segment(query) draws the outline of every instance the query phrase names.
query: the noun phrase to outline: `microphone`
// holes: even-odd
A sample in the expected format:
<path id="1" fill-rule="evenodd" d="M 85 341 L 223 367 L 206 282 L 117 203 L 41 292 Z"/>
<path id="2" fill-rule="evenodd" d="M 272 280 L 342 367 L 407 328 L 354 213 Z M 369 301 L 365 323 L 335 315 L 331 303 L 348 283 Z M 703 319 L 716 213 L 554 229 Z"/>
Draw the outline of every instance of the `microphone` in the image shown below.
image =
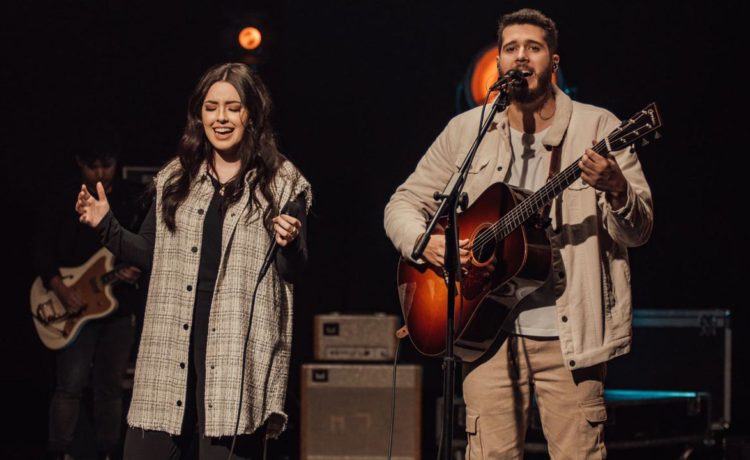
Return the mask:
<path id="1" fill-rule="evenodd" d="M 501 77 L 490 87 L 490 91 L 495 91 L 500 89 L 504 87 L 509 83 L 514 84 L 518 84 L 524 81 L 526 77 L 530 76 L 533 73 L 529 71 L 523 71 L 516 69 L 510 69 L 506 74 Z"/>
<path id="2" fill-rule="evenodd" d="M 279 250 L 279 246 L 274 236 L 272 239 L 272 243 L 268 249 L 266 254 L 258 276 L 258 282 L 263 279 L 275 258 L 276 254 Z M 297 200 L 300 196 L 290 199 L 281 210 L 279 214 L 296 214 L 300 211 L 301 207 Z"/>

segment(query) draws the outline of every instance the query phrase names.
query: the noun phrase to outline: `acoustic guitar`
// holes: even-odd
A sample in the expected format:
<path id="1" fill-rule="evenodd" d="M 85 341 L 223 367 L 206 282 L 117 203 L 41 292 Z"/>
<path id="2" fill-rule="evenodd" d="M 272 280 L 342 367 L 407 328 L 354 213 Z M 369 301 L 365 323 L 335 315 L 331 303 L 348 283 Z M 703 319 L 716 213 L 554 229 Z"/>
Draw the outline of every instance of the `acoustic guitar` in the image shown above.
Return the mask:
<path id="1" fill-rule="evenodd" d="M 470 239 L 470 261 L 457 285 L 455 303 L 455 355 L 470 363 L 480 358 L 491 348 L 505 340 L 504 323 L 513 320 L 512 312 L 519 302 L 543 284 L 549 273 L 552 254 L 548 237 L 539 212 L 581 176 L 578 160 L 553 177 L 540 189 L 533 193 L 501 183 L 494 184 L 481 194 L 475 202 L 458 217 L 459 239 Z M 397 273 L 399 298 L 409 335 L 419 353 L 431 356 L 443 354 L 446 348 L 446 333 L 448 292 L 445 274 L 442 269 L 426 264 L 418 264 L 404 258 L 399 261 Z M 621 150 L 654 133 L 662 125 L 656 105 L 652 103 L 626 121 L 593 147 L 598 154 L 607 157 L 611 151 Z"/>

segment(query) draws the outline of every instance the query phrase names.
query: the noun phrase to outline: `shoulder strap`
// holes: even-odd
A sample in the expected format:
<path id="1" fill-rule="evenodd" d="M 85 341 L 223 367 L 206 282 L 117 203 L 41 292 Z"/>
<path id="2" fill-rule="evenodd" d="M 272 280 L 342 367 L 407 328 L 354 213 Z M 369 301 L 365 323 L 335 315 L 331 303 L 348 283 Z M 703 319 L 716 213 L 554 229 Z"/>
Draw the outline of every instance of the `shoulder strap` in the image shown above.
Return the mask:
<path id="1" fill-rule="evenodd" d="M 550 159 L 549 171 L 547 181 L 548 182 L 556 175 L 559 173 L 561 165 L 561 153 L 563 142 L 564 144 L 566 133 L 560 143 L 552 148 L 552 153 Z M 546 227 L 552 221 L 549 217 L 551 210 L 551 204 L 557 200 L 553 200 L 542 209 L 540 209 L 539 220 L 542 225 Z"/>

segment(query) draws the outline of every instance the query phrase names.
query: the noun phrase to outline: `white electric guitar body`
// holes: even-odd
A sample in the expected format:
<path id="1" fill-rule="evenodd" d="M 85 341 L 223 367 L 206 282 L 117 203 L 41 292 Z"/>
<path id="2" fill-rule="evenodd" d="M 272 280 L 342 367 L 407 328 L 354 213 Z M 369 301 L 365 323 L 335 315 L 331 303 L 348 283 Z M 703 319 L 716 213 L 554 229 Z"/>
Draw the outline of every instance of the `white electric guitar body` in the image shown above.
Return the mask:
<path id="1" fill-rule="evenodd" d="M 115 274 L 120 267 L 114 267 L 114 256 L 109 250 L 103 248 L 98 251 L 85 263 L 79 267 L 59 268 L 65 285 L 77 291 L 84 302 L 84 306 L 76 311 L 69 310 L 65 307 L 52 290 L 47 290 L 44 286 L 41 277 L 37 277 L 32 284 L 30 296 L 31 313 L 38 335 L 46 347 L 55 350 L 64 348 L 73 342 L 87 322 L 110 315 L 118 308 L 118 303 L 112 293 L 112 286 L 118 279 Z"/>

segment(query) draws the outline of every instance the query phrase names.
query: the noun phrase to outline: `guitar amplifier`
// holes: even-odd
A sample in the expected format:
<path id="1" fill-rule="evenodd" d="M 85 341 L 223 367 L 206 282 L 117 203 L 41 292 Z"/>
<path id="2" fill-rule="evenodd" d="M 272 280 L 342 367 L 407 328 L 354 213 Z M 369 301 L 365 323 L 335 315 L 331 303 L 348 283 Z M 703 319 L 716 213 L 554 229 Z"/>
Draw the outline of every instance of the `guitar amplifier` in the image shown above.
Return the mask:
<path id="1" fill-rule="evenodd" d="M 314 359 L 320 361 L 386 361 L 394 358 L 398 340 L 395 335 L 400 323 L 399 317 L 380 313 L 372 314 L 344 314 L 332 313 L 315 315 L 314 320 Z"/>
<path id="2" fill-rule="evenodd" d="M 369 364 L 306 364 L 302 366 L 301 387 L 301 433 L 300 448 L 302 460 L 383 460 L 387 455 L 391 420 L 392 378 L 393 367 L 389 365 Z M 396 411 L 392 460 L 420 460 L 421 412 L 421 392 L 422 370 L 419 365 L 399 365 L 397 371 L 396 394 Z"/>

